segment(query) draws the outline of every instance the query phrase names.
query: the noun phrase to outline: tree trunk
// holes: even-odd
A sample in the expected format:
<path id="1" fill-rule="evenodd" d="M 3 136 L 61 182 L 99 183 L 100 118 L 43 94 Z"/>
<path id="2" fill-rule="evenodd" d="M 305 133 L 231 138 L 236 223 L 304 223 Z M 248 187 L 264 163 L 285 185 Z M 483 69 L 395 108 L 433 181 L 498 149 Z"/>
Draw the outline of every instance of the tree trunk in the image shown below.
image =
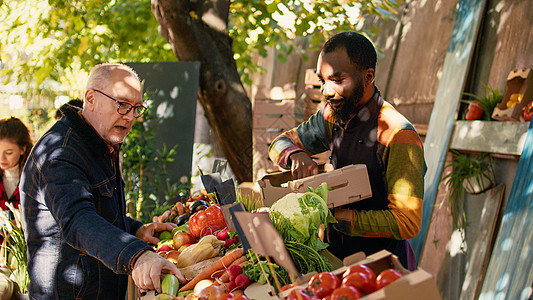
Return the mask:
<path id="1" fill-rule="evenodd" d="M 238 182 L 252 181 L 252 118 L 251 103 L 245 91 L 239 76 L 233 56 L 232 41 L 227 32 L 227 23 L 230 4 L 228 0 L 199 0 L 192 2 L 188 0 L 151 0 L 152 11 L 160 25 L 159 32 L 170 44 L 174 53 L 179 61 L 201 61 L 198 99 L 204 110 L 208 121 Z"/>

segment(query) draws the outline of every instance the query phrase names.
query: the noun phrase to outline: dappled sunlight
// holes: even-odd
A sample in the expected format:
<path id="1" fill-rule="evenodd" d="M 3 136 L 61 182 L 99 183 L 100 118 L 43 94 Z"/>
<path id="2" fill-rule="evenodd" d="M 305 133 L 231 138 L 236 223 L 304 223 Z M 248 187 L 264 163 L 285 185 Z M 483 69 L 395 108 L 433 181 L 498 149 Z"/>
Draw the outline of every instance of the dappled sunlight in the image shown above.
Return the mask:
<path id="1" fill-rule="evenodd" d="M 170 103 L 167 101 L 162 101 L 157 107 L 156 111 L 156 115 L 161 119 L 166 119 L 174 117 L 174 105 Z"/>
<path id="2" fill-rule="evenodd" d="M 410 210 L 417 210 L 421 208 L 421 202 L 416 201 L 412 201 L 412 197 L 404 196 L 400 197 L 400 195 L 411 194 L 407 191 L 413 191 L 415 188 L 411 180 L 405 178 L 401 178 L 396 181 L 395 186 L 402 187 L 400 193 L 395 193 L 395 196 L 398 200 L 395 201 L 395 205 L 398 209 L 403 210 L 409 209 Z M 396 188 L 396 190 L 400 190 L 400 188 Z"/>
<path id="3" fill-rule="evenodd" d="M 317 26 L 324 28 L 325 31 L 333 30 L 337 27 L 333 23 L 340 21 L 346 17 L 350 23 L 355 25 L 355 30 L 361 30 L 363 25 L 363 19 L 360 13 L 360 3 L 353 3 L 349 1 L 340 2 L 347 14 L 344 14 L 335 15 L 327 12 L 322 12 L 324 16 L 318 18 L 318 22 L 307 24 L 311 27 L 306 32 L 311 33 L 315 30 Z M 286 30 L 287 37 L 295 38 L 296 26 L 298 24 L 302 21 L 290 8 L 290 3 L 286 5 L 285 3 L 277 3 L 277 9 L 282 12 L 277 11 L 272 14 L 272 18 L 277 22 L 279 26 Z M 307 11 L 314 12 L 314 2 L 310 0 L 299 0 L 292 2 L 295 5 L 303 5 Z M 250 39 L 256 39 L 257 34 L 252 34 Z M 269 5 L 272 1 L 268 1 L 264 2 Z"/>
<path id="4" fill-rule="evenodd" d="M 208 25 L 212 28 L 214 28 L 222 32 L 227 28 L 225 20 L 224 20 L 214 12 L 210 8 L 209 11 L 205 12 L 202 16 L 202 21 Z"/>
<path id="5" fill-rule="evenodd" d="M 464 237 L 464 233 L 465 232 L 460 229 L 456 229 L 452 234 L 450 238 L 450 239 L 446 245 L 446 248 L 448 252 L 452 258 L 456 256 L 458 254 L 467 251 L 467 246 Z"/>
<path id="6" fill-rule="evenodd" d="M 169 95 L 172 99 L 177 99 L 179 95 L 180 88 L 178 86 L 174 86 L 170 92 Z"/>

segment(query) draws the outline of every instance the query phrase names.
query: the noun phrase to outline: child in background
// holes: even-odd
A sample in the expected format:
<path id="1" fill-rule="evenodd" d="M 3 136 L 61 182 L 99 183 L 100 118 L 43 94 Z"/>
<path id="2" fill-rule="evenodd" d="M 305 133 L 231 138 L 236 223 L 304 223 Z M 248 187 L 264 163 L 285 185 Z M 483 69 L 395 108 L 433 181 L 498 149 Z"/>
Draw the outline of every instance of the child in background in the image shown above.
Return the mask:
<path id="1" fill-rule="evenodd" d="M 33 145 L 28 128 L 25 125 L 19 118 L 12 117 L 0 120 L 0 208 L 3 210 L 8 210 L 6 203 L 11 201 L 15 208 L 19 207 L 20 200 L 18 186 L 22 170 Z"/>

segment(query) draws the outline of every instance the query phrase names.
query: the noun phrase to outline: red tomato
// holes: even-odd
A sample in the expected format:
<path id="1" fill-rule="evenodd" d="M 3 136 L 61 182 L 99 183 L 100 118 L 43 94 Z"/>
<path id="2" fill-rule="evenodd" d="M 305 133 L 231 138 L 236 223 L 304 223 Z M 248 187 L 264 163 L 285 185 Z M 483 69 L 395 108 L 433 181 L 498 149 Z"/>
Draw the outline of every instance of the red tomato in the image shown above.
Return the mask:
<path id="1" fill-rule="evenodd" d="M 340 286 L 340 281 L 337 276 L 330 272 L 322 272 L 313 276 L 310 280 L 308 284 L 308 289 L 314 292 L 318 298 L 323 298 L 331 294 L 334 290 Z"/>
<path id="2" fill-rule="evenodd" d="M 189 229 L 191 234 L 198 238 L 201 237 L 202 231 L 205 228 L 209 226 L 217 226 L 221 228 L 227 227 L 223 214 L 219 205 L 212 205 L 205 210 L 202 210 L 195 213 L 189 218 Z"/>
<path id="3" fill-rule="evenodd" d="M 376 289 L 380 289 L 388 285 L 403 276 L 402 275 L 402 274 L 397 271 L 393 269 L 386 269 L 380 273 L 376 279 Z"/>
<path id="4" fill-rule="evenodd" d="M 524 116 L 524 120 L 528 122 L 532 120 L 533 114 L 533 102 L 530 102 L 525 106 L 523 116 Z"/>
<path id="5" fill-rule="evenodd" d="M 287 297 L 286 300 L 315 300 L 319 299 L 314 295 L 314 293 L 306 289 L 295 289 L 291 291 Z"/>
<path id="6" fill-rule="evenodd" d="M 341 286 L 351 286 L 364 293 L 367 295 L 372 293 L 376 290 L 376 286 L 375 279 L 373 280 L 365 273 L 357 272 L 344 277 Z"/>
<path id="7" fill-rule="evenodd" d="M 348 286 L 344 286 L 336 289 L 332 292 L 331 296 L 331 300 L 353 300 L 362 298 L 362 293 L 361 295 L 360 291 L 353 287 Z"/>
<path id="8" fill-rule="evenodd" d="M 343 274 L 343 278 L 351 274 L 357 273 L 361 273 L 365 274 L 373 281 L 375 281 L 376 277 L 376 276 L 372 269 L 365 265 L 356 265 L 349 267 Z"/>
<path id="9" fill-rule="evenodd" d="M 475 100 L 471 102 L 468 107 L 468 111 L 466 116 L 466 120 L 476 120 L 480 119 L 484 112 L 481 106 L 478 105 L 479 101 L 477 100 Z"/>

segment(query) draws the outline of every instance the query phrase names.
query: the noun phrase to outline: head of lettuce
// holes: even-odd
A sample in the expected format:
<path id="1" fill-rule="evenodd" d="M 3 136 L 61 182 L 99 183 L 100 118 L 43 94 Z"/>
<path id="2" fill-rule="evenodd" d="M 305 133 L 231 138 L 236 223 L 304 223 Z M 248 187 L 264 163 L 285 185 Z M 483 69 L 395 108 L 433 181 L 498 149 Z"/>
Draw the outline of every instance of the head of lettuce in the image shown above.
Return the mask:
<path id="1" fill-rule="evenodd" d="M 289 193 L 271 205 L 269 212 L 272 222 L 285 241 L 293 241 L 308 245 L 317 251 L 327 248 L 328 244 L 320 240 L 319 235 L 319 228 L 321 224 L 333 223 L 337 223 L 327 206 L 327 183 L 323 183 L 315 189 L 309 188 L 309 191 L 305 193 Z"/>

